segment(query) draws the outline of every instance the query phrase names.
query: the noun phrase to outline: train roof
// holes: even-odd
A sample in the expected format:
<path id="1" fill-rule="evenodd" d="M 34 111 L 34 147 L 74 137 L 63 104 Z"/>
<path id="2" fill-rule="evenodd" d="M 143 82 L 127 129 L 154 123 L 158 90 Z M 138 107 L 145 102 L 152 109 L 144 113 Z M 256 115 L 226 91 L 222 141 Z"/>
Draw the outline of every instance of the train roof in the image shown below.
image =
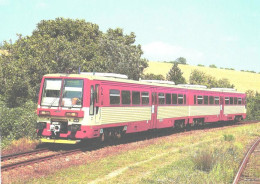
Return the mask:
<path id="1" fill-rule="evenodd" d="M 121 82 L 135 84 L 139 84 L 151 86 L 168 87 L 173 87 L 181 89 L 188 89 L 202 91 L 222 92 L 227 93 L 233 93 L 244 94 L 246 93 L 236 91 L 235 89 L 231 88 L 211 88 L 213 89 L 203 87 L 202 85 L 190 85 L 188 84 L 176 85 L 172 83 L 158 82 L 150 82 L 153 80 L 138 80 L 140 81 L 123 78 L 118 78 L 111 76 L 105 76 L 107 77 L 95 75 L 89 73 L 71 74 L 66 74 L 58 73 L 56 74 L 47 74 L 43 76 L 46 77 L 62 77 L 81 78 L 86 78 L 92 80 L 100 80 L 116 82 Z"/>

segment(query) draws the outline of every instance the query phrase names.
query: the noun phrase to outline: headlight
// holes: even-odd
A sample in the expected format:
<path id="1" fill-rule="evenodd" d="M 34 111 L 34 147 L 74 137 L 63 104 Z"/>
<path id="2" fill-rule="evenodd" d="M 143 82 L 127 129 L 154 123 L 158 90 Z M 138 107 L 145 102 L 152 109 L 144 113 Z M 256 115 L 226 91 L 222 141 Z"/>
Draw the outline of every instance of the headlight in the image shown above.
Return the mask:
<path id="1" fill-rule="evenodd" d="M 78 113 L 74 112 L 66 112 L 66 114 L 65 115 L 69 117 L 77 117 L 78 115 Z"/>
<path id="2" fill-rule="evenodd" d="M 48 116 L 50 115 L 50 111 L 39 111 L 39 115 Z"/>

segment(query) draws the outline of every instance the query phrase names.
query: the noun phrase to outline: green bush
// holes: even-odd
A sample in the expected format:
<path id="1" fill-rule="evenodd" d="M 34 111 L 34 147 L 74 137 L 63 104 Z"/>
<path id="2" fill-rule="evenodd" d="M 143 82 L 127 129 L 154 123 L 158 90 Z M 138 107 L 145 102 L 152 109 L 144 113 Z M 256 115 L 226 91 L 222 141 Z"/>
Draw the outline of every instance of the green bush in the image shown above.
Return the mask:
<path id="1" fill-rule="evenodd" d="M 250 120 L 260 120 L 260 94 L 257 92 L 252 91 L 249 90 L 246 92 L 247 96 L 247 119 Z"/>
<path id="2" fill-rule="evenodd" d="M 213 64 L 209 65 L 210 68 L 217 68 L 217 66 Z"/>
<path id="3" fill-rule="evenodd" d="M 224 134 L 223 137 L 224 135 L 224 140 L 227 141 L 233 141 L 234 140 L 234 136 L 230 134 Z"/>
<path id="4" fill-rule="evenodd" d="M 192 160 L 195 165 L 195 168 L 202 171 L 209 172 L 214 166 L 215 162 L 214 153 L 213 155 L 212 151 L 207 150 L 203 150 L 198 152 L 193 156 Z"/>
<path id="5" fill-rule="evenodd" d="M 2 139 L 1 145 L 6 144 L 11 141 L 17 139 L 24 137 L 33 138 L 31 139 L 36 138 L 36 123 L 37 117 L 35 112 L 36 106 L 36 104 L 30 101 L 28 101 L 23 105 L 19 107 L 14 108 L 10 108 L 6 107 L 3 103 L 0 108 L 0 112 L 1 132 L 1 141 Z"/>

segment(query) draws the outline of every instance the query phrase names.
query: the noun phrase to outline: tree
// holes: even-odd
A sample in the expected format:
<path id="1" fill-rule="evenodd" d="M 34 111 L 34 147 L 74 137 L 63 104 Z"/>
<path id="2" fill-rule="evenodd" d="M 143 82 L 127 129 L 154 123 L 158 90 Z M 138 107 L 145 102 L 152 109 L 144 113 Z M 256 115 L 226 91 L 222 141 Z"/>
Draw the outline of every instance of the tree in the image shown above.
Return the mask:
<path id="1" fill-rule="evenodd" d="M 217 66 L 213 64 L 209 65 L 210 68 L 217 68 Z"/>
<path id="2" fill-rule="evenodd" d="M 150 73 L 144 75 L 143 74 L 142 79 L 147 80 L 165 80 L 164 76 L 160 74 L 161 75 L 157 75 Z"/>
<path id="3" fill-rule="evenodd" d="M 257 92 L 251 91 L 253 90 L 248 90 L 247 92 L 246 90 L 247 98 L 247 119 L 256 120 L 260 120 L 260 94 Z"/>
<path id="4" fill-rule="evenodd" d="M 123 34 L 123 30 L 119 28 L 115 29 L 116 30 L 109 29 L 100 41 L 100 55 L 104 58 L 104 62 L 103 69 L 107 72 L 126 74 L 130 79 L 138 80 L 141 76 L 144 70 L 148 65 L 147 60 L 140 58 L 143 53 L 140 45 L 132 45 L 135 41 L 135 34 L 131 33 L 125 36 Z"/>
<path id="5" fill-rule="evenodd" d="M 177 63 L 186 65 L 187 64 L 187 60 L 183 57 L 180 57 L 176 59 L 176 61 Z"/>
<path id="6" fill-rule="evenodd" d="M 221 78 L 223 79 L 219 79 L 217 82 L 217 87 L 224 88 L 234 88 L 235 87 L 233 83 L 232 85 L 229 80 L 226 78 Z"/>
<path id="7" fill-rule="evenodd" d="M 190 84 L 206 85 L 208 88 L 220 87 L 221 88 L 234 88 L 234 85 L 232 84 L 230 84 L 229 80 L 225 78 L 217 80 L 216 78 L 201 71 L 197 70 L 193 70 L 190 75 L 190 80 L 189 78 Z"/>
<path id="8" fill-rule="evenodd" d="M 191 72 L 189 80 L 190 84 L 194 84 L 205 85 L 206 83 L 206 74 L 204 72 L 194 69 L 196 70 L 194 70 Z"/>
<path id="9" fill-rule="evenodd" d="M 186 82 L 185 78 L 182 76 L 183 72 L 181 70 L 178 66 L 178 63 L 174 63 L 172 68 L 171 69 L 168 73 L 166 77 L 166 78 L 168 81 L 172 81 L 176 83 L 174 84 L 185 84 Z"/>
<path id="10" fill-rule="evenodd" d="M 0 95 L 5 97 L 5 101 L 9 107 L 13 107 L 23 103 L 27 99 L 37 100 L 41 79 L 44 74 L 53 73 L 65 73 L 69 71 L 75 74 L 80 66 L 82 71 L 108 72 L 119 73 L 128 75 L 130 79 L 139 79 L 143 71 L 148 65 L 147 60 L 140 58 L 143 53 L 140 45 L 135 45 L 135 34 L 124 35 L 122 28 L 110 29 L 105 33 L 99 30 L 98 25 L 80 20 L 67 19 L 63 18 L 58 18 L 54 20 L 43 20 L 38 24 L 31 36 L 26 36 L 18 35 L 18 40 L 13 43 L 4 42 L 3 49 L 8 51 L 8 55 L 0 55 L 0 84 L 4 86 L 0 88 Z"/>

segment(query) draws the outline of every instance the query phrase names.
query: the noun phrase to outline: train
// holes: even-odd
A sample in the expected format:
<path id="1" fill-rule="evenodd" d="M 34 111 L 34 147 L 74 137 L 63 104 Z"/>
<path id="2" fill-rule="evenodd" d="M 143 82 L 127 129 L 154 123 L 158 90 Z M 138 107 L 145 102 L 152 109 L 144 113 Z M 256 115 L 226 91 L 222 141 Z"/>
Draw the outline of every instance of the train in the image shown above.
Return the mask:
<path id="1" fill-rule="evenodd" d="M 148 80 L 129 80 L 126 75 L 110 73 L 82 73 L 76 74 L 48 74 L 43 76 L 40 87 L 37 111 L 37 133 L 43 143 L 54 143 L 75 144 L 83 140 L 94 139 L 99 139 L 103 141 L 113 138 L 120 138 L 126 134 L 168 128 L 181 129 L 187 127 L 200 126 L 207 123 L 228 121 L 231 122 L 236 122 L 246 118 L 246 94 L 230 88 L 214 88 L 208 89 L 206 86 L 185 84 L 181 85 L 176 85 L 170 81 Z"/>

